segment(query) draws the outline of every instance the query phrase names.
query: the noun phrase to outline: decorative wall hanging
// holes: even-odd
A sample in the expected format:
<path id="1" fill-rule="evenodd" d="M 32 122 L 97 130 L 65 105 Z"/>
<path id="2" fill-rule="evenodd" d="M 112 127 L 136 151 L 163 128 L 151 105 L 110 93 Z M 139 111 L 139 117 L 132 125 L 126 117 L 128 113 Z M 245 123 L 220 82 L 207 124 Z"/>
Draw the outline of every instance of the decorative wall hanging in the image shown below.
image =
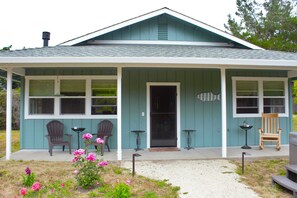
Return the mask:
<path id="1" fill-rule="evenodd" d="M 198 99 L 204 102 L 207 101 L 214 101 L 218 100 L 219 102 L 220 98 L 220 94 L 218 94 L 216 95 L 211 92 L 207 92 L 203 93 L 197 94 L 197 99 Z"/>

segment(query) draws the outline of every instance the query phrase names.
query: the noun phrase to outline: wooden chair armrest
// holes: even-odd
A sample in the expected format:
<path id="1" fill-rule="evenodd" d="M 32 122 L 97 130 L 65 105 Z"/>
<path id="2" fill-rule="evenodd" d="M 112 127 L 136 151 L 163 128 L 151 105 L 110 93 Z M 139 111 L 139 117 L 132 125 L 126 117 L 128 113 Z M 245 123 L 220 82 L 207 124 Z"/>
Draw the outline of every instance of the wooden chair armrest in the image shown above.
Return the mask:
<path id="1" fill-rule="evenodd" d="M 262 128 L 260 128 L 258 129 L 259 133 L 263 133 L 263 132 Z"/>
<path id="2" fill-rule="evenodd" d="M 279 135 L 280 133 L 281 135 L 282 130 L 280 127 L 278 130 Z"/>

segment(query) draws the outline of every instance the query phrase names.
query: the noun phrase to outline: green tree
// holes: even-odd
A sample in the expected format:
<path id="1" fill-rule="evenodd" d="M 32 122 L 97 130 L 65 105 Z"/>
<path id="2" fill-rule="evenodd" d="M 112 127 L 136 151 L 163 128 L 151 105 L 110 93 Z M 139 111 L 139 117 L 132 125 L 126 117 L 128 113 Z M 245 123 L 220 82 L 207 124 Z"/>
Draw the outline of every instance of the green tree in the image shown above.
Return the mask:
<path id="1" fill-rule="evenodd" d="M 237 8 L 237 12 L 235 13 L 236 17 L 232 17 L 230 13 L 228 16 L 228 21 L 226 25 L 225 23 L 225 28 L 233 34 L 233 35 L 266 49 L 284 51 L 297 52 L 297 17 L 296 13 L 294 9 L 296 10 L 296 2 L 288 0 L 265 0 L 264 3 L 259 3 L 255 0 L 236 0 Z"/>

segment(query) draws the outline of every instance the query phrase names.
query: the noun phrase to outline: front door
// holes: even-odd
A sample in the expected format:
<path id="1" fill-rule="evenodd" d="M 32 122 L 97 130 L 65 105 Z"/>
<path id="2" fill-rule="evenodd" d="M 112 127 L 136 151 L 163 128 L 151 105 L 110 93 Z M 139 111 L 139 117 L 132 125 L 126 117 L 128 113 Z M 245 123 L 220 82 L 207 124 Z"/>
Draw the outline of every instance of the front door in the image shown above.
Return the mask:
<path id="1" fill-rule="evenodd" d="M 151 142 L 151 147 L 177 147 L 177 91 L 176 86 L 150 86 L 150 119 L 151 139 L 150 144 Z"/>

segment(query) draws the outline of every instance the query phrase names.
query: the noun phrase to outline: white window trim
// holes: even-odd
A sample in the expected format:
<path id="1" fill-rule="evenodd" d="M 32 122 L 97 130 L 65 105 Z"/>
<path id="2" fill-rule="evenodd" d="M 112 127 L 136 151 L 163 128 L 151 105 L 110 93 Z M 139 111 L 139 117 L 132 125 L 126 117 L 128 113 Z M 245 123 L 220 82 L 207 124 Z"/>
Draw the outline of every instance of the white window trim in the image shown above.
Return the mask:
<path id="1" fill-rule="evenodd" d="M 117 115 L 91 115 L 91 109 L 88 107 L 91 107 L 91 80 L 117 80 L 117 76 L 116 75 L 94 76 L 70 76 L 65 75 L 61 76 L 25 76 L 25 88 L 24 111 L 25 115 L 24 118 L 27 119 L 95 119 L 93 118 L 100 119 L 117 119 Z M 81 114 L 61 115 L 59 114 L 60 108 L 60 102 L 58 101 L 61 97 L 54 97 L 54 114 L 52 115 L 47 114 L 49 115 L 44 114 L 40 115 L 30 115 L 29 112 L 29 81 L 32 80 L 54 80 L 55 82 L 55 93 L 59 93 L 60 86 L 59 85 L 59 81 L 62 80 L 66 80 L 64 79 L 86 80 L 86 87 L 85 106 L 85 114 Z M 41 97 L 44 98 L 46 97 Z"/>
<path id="2" fill-rule="evenodd" d="M 283 81 L 285 86 L 285 97 L 284 95 L 285 101 L 285 113 L 279 113 L 279 117 L 289 117 L 289 111 L 288 92 L 288 78 L 272 77 L 232 77 L 232 89 L 233 113 L 233 117 L 236 118 L 258 117 L 261 117 L 264 109 L 263 98 L 264 98 L 263 93 L 263 81 Z M 238 80 L 251 81 L 258 81 L 258 90 L 259 94 L 257 98 L 259 98 L 259 113 L 255 114 L 237 114 L 236 111 L 237 102 L 236 101 L 236 81 Z"/>

